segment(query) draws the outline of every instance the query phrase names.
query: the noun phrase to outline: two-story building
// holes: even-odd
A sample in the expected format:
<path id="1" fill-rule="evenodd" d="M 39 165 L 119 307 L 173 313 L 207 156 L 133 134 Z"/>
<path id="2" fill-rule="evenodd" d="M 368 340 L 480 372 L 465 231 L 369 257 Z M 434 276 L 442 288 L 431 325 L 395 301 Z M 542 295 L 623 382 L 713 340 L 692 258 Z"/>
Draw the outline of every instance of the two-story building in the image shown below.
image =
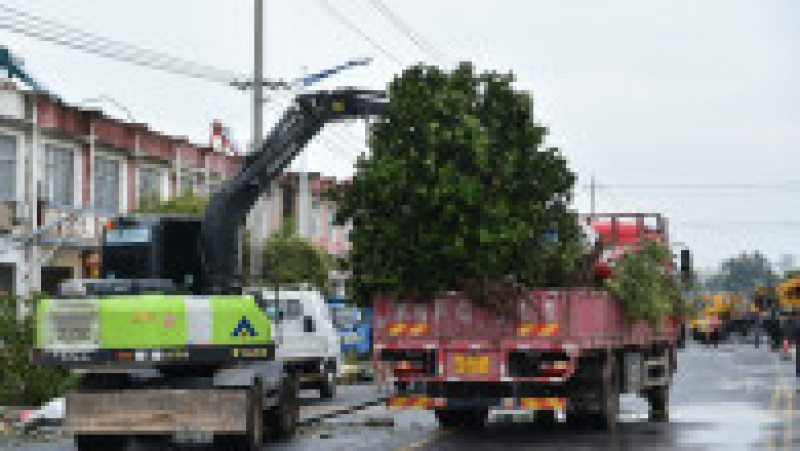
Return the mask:
<path id="1" fill-rule="evenodd" d="M 42 93 L 19 89 L 13 82 L 3 80 L 0 84 L 0 292 L 23 294 L 34 291 L 52 289 L 57 282 L 70 277 L 93 277 L 98 264 L 97 251 L 99 233 L 108 217 L 133 210 L 144 196 L 156 196 L 166 199 L 188 190 L 204 193 L 238 169 L 241 157 L 208 146 L 195 144 L 182 137 L 167 136 L 144 125 L 114 119 L 97 110 L 70 105 Z"/>

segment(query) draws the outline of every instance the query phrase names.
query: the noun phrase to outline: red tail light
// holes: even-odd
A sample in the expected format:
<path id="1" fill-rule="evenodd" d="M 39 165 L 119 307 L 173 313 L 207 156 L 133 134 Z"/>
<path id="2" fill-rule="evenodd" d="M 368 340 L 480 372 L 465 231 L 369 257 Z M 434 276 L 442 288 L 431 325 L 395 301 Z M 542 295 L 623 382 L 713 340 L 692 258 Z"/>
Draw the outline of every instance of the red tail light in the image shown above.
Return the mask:
<path id="1" fill-rule="evenodd" d="M 427 373 L 423 363 L 419 362 L 403 361 L 398 361 L 393 370 L 393 371 L 396 376 L 400 376 L 422 374 Z"/>
<path id="2" fill-rule="evenodd" d="M 540 363 L 539 367 L 539 371 L 543 374 L 554 375 L 562 375 L 568 372 L 570 368 L 570 361 L 552 361 L 550 362 L 544 362 Z"/>

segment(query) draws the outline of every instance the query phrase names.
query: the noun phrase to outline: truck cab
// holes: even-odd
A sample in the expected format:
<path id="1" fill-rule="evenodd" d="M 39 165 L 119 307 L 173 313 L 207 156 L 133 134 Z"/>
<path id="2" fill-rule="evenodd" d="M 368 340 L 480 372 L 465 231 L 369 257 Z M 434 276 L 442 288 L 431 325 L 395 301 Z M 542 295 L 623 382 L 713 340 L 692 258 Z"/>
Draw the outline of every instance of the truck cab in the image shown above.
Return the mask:
<path id="1" fill-rule="evenodd" d="M 322 398 L 331 398 L 335 396 L 337 373 L 341 367 L 341 349 L 340 340 L 323 297 L 321 293 L 307 284 L 299 284 L 294 286 L 282 285 L 277 290 L 266 288 L 247 288 L 245 292 L 261 298 L 269 317 L 275 326 L 274 330 L 277 346 L 276 357 L 282 361 L 298 375 L 301 387 L 319 390 Z"/>

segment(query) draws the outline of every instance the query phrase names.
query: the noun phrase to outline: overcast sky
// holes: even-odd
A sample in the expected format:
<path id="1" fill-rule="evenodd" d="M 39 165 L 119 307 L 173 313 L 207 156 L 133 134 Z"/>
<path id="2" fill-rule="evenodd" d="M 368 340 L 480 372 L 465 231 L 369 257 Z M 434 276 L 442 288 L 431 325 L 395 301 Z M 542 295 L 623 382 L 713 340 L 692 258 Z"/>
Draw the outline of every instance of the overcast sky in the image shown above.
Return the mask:
<path id="1" fill-rule="evenodd" d="M 472 60 L 480 70 L 514 71 L 518 88 L 532 91 L 537 119 L 550 128 L 549 144 L 562 148 L 580 179 L 575 203 L 580 212 L 589 210 L 589 184 L 592 174 L 597 179 L 597 211 L 658 211 L 670 217 L 672 239 L 692 247 L 698 267 L 713 267 L 724 257 L 742 250 L 763 250 L 771 259 L 800 254 L 800 2 L 789 0 L 509 1 L 383 0 L 398 18 L 441 51 L 443 58 L 422 50 L 375 10 L 370 0 L 327 0 L 390 56 L 336 19 L 321 0 L 266 0 L 265 68 L 268 77 L 290 79 L 358 57 L 375 57 L 371 66 L 352 70 L 319 85 L 323 88 L 346 85 L 381 88 L 406 66 L 420 61 L 452 67 L 458 60 Z M 171 135 L 184 135 L 197 142 L 207 143 L 209 122 L 218 118 L 231 127 L 236 141 L 247 142 L 250 134 L 250 99 L 247 94 L 222 85 L 159 72 L 109 60 L 0 30 L 1 41 L 25 60 L 26 68 L 66 101 L 75 102 L 105 94 L 125 105 L 137 120 Z M 252 0 L 141 0 L 134 2 L 91 0 L 1 0 L 3 4 L 101 35 L 244 74 L 252 71 Z M 364 124 L 354 123 L 327 128 L 304 154 L 309 169 L 340 177 L 351 176 L 355 156 L 364 149 Z M 267 130 L 285 102 L 277 98 L 268 104 Z M 124 117 L 123 112 L 108 104 L 102 106 L 111 116 Z"/>

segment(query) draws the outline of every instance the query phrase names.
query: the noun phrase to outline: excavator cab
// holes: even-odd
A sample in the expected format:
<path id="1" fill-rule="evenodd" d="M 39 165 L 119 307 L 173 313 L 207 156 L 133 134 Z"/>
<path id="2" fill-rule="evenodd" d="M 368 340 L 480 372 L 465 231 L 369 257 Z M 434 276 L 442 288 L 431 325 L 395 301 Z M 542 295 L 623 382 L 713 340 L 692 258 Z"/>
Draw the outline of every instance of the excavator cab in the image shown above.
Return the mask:
<path id="1" fill-rule="evenodd" d="M 198 294 L 201 286 L 202 272 L 199 245 L 200 219 L 191 217 L 144 215 L 135 215 L 116 218 L 108 223 L 102 237 L 101 264 L 100 272 L 102 280 L 111 285 L 117 281 L 162 281 L 158 283 L 148 283 L 154 288 L 172 286 L 177 293 Z M 116 282 L 124 286 L 125 282 Z M 141 284 L 130 282 L 134 285 Z"/>

